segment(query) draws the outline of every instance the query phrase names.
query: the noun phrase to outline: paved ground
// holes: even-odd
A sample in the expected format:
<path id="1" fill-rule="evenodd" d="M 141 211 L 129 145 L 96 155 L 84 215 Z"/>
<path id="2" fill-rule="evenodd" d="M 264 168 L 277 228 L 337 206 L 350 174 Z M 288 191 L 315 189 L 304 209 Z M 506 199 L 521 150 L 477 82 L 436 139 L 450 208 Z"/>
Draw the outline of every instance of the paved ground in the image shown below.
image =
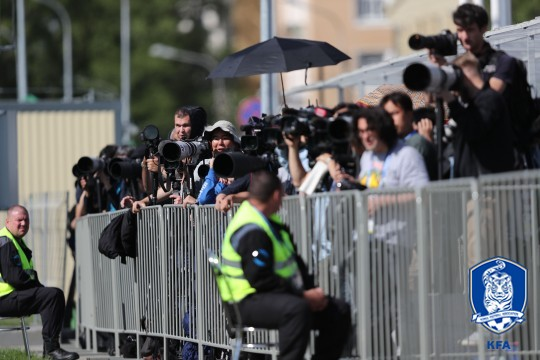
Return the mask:
<path id="1" fill-rule="evenodd" d="M 65 350 L 78 352 L 81 360 L 89 360 L 124 359 L 120 357 L 112 357 L 105 353 L 98 353 L 88 350 L 80 349 L 75 341 L 68 344 L 60 344 Z M 24 350 L 24 344 L 21 331 L 13 331 L 11 332 L 3 332 L 0 338 L 0 348 L 19 348 Z M 32 352 L 41 355 L 43 350 L 42 347 L 41 326 L 32 326 L 28 331 L 30 347 Z"/>

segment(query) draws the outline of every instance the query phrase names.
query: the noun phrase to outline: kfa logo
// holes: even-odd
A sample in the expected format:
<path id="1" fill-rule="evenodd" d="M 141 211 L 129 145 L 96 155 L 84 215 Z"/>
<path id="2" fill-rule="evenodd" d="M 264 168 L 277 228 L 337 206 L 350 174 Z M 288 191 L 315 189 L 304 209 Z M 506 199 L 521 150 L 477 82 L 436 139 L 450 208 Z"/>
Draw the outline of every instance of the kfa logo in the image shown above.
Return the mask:
<path id="1" fill-rule="evenodd" d="M 469 281 L 470 303 L 473 310 L 472 321 L 483 326 L 490 331 L 499 334 L 509 330 L 517 323 L 525 322 L 524 313 L 527 303 L 527 270 L 522 266 L 510 260 L 501 257 L 497 257 L 485 261 L 476 265 L 469 270 Z"/>

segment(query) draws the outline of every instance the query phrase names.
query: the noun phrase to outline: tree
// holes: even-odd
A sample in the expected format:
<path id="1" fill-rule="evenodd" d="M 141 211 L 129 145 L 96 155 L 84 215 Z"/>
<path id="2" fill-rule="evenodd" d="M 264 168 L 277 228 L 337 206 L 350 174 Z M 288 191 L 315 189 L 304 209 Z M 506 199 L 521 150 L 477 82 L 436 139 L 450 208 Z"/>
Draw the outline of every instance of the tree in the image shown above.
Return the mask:
<path id="1" fill-rule="evenodd" d="M 210 53 L 208 46 L 209 31 L 202 25 L 203 12 L 211 6 L 220 16 L 221 28 L 227 29 L 228 8 L 219 0 L 155 0 L 151 2 L 131 1 L 131 109 L 132 121 L 142 129 L 146 124 L 155 124 L 164 135 L 171 128 L 174 110 L 183 105 L 201 105 L 208 111 L 210 121 L 216 120 L 212 111 L 211 81 L 206 80 L 207 71 L 200 67 L 149 57 L 148 50 L 151 44 L 158 42 L 200 53 Z M 102 0 L 83 1 L 75 0 L 58 0 L 67 10 L 71 18 L 73 30 L 73 55 L 74 97 L 79 98 L 112 101 L 120 98 L 120 1 Z M 29 92 L 41 99 L 60 99 L 62 95 L 62 30 L 55 13 L 43 5 L 34 1 L 26 1 L 26 31 L 28 84 Z M 16 99 L 16 72 L 14 51 L 0 51 L 0 69 L 7 69 L 0 76 L 0 99 Z M 0 6 L 0 46 L 13 40 L 8 36 L 14 29 L 14 22 L 10 15 L 15 2 L 1 1 Z M 188 32 L 177 31 L 181 20 L 185 23 L 191 21 L 192 29 Z M 237 93 L 229 92 L 236 101 L 244 95 L 241 90 Z M 219 51 L 222 56 L 229 53 L 227 43 Z M 236 86 L 241 86 L 242 82 L 233 82 Z"/>

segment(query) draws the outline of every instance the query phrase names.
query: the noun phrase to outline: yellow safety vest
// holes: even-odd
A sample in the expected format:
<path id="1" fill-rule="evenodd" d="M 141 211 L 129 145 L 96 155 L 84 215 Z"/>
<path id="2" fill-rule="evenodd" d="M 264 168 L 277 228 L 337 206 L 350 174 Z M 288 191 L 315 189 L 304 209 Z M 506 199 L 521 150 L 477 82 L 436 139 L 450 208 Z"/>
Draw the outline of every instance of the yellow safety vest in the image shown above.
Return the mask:
<path id="1" fill-rule="evenodd" d="M 4 245 L 3 241 L 10 241 L 13 243 L 17 250 L 21 260 L 23 270 L 28 271 L 28 270 L 33 270 L 33 264 L 32 260 L 29 261 L 19 242 L 15 240 L 14 236 L 10 233 L 6 227 L 5 227 L 0 230 L 0 246 Z M 0 275 L 0 297 L 7 295 L 16 289 L 15 288 L 3 280 L 1 272 Z M 33 271 L 27 273 L 33 278 L 34 276 Z M 23 238 L 19 240 L 24 244 Z"/>
<path id="2" fill-rule="evenodd" d="M 248 295 L 257 292 L 245 277 L 241 264 L 241 257 L 236 251 L 231 243 L 231 239 L 237 231 L 246 226 L 255 226 L 261 228 L 268 236 L 272 242 L 274 257 L 274 271 L 276 275 L 286 279 L 290 279 L 298 275 L 298 266 L 296 260 L 294 248 L 289 235 L 286 230 L 281 230 L 278 238 L 272 229 L 267 219 L 246 200 L 240 207 L 231 222 L 227 228 L 223 242 L 222 251 L 222 275 L 218 279 L 219 292 L 223 300 L 227 302 L 238 302 Z M 282 225 L 281 219 L 275 214 L 271 216 L 271 220 Z"/>

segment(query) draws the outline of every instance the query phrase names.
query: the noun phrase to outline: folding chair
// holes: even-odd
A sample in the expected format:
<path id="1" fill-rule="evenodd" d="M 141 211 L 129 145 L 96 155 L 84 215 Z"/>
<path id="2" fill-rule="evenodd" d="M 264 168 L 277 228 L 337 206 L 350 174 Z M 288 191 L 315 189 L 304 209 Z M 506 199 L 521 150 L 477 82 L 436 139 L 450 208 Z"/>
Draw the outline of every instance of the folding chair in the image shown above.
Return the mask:
<path id="1" fill-rule="evenodd" d="M 277 343 L 261 343 L 257 344 L 251 343 L 244 343 L 243 340 L 245 334 L 268 329 L 259 329 L 252 327 L 244 327 L 242 324 L 241 315 L 238 307 L 238 303 L 234 302 L 229 303 L 222 301 L 223 308 L 226 319 L 226 329 L 229 336 L 233 340 L 232 353 L 232 360 L 238 360 L 242 349 L 244 348 L 251 349 L 276 347 Z M 218 257 L 212 250 L 208 250 L 208 262 L 212 270 L 216 284 L 219 290 L 218 279 L 223 279 L 225 284 L 229 290 L 231 290 L 227 281 L 222 272 L 221 266 Z"/>
<path id="2" fill-rule="evenodd" d="M 25 322 L 24 317 L 19 317 L 20 322 L 20 326 L 15 325 L 13 326 L 6 326 L 0 325 L 0 332 L 17 331 L 19 330 L 23 332 L 22 333 L 25 349 L 28 359 L 30 360 L 31 356 L 29 344 L 27 330 L 31 327 L 27 326 L 26 326 Z M 0 317 L 0 321 L 2 320 L 13 319 L 17 319 L 17 317 Z"/>

